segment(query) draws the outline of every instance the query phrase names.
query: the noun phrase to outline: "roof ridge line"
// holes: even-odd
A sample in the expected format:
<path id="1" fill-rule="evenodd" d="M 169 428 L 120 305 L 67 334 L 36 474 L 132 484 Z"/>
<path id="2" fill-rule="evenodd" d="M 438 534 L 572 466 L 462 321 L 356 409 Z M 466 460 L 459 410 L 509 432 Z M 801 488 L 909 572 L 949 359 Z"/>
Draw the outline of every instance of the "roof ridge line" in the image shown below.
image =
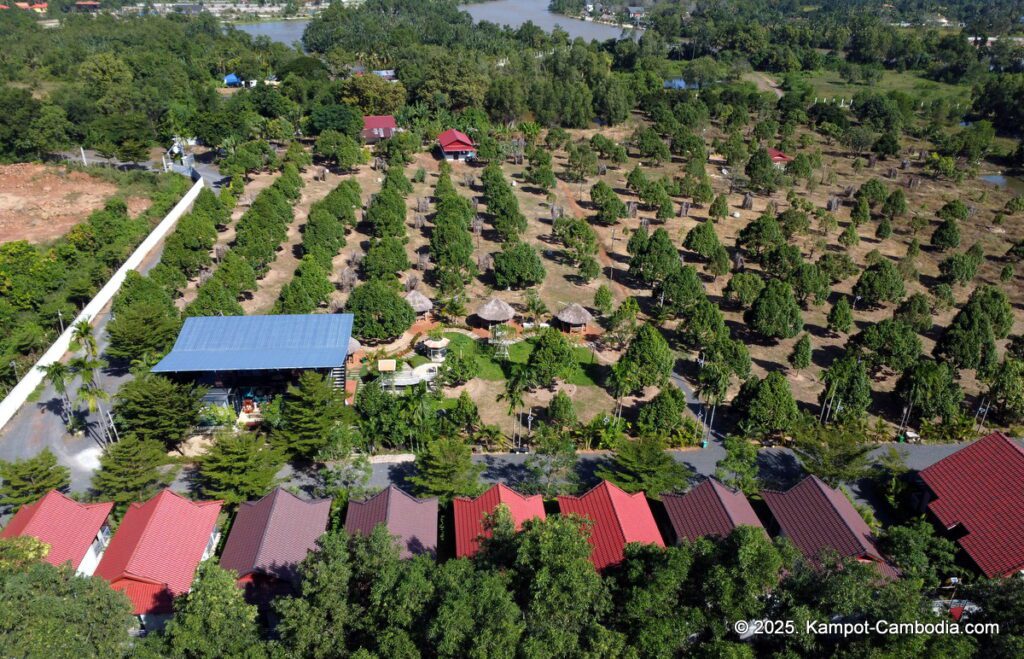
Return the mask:
<path id="1" fill-rule="evenodd" d="M 626 536 L 626 532 L 622 524 L 622 520 L 612 494 L 611 488 L 613 484 L 606 480 L 597 486 L 599 488 L 603 485 L 603 489 L 608 497 L 609 503 L 612 510 L 615 521 L 622 539 L 624 548 L 628 541 Z M 632 499 L 633 495 L 618 488 L 628 497 Z M 643 495 L 642 491 L 635 494 Z"/>
<path id="2" fill-rule="evenodd" d="M 125 563 L 124 575 L 134 574 L 128 570 L 128 566 L 131 565 L 139 548 L 140 542 L 146 535 L 148 529 L 156 514 L 157 504 L 154 503 L 153 511 L 147 518 L 139 535 L 138 540 L 134 543 Z M 168 487 L 163 489 L 147 501 L 138 505 L 139 510 L 148 504 L 157 501 L 158 498 L 169 492 L 170 494 L 179 496 Z"/>
<path id="3" fill-rule="evenodd" d="M 272 519 L 277 506 L 278 500 L 276 494 L 283 490 L 277 485 L 271 492 L 263 497 L 273 496 L 268 516 L 261 533 L 253 559 L 254 568 L 259 562 L 260 557 L 267 535 L 267 529 L 270 528 Z"/>
<path id="4" fill-rule="evenodd" d="M 708 478 L 708 481 L 711 482 L 711 488 L 716 494 L 715 499 L 717 503 L 731 523 L 734 528 L 739 525 L 732 513 L 729 506 L 726 505 L 718 488 L 720 487 L 725 488 L 726 486 L 713 478 Z"/>

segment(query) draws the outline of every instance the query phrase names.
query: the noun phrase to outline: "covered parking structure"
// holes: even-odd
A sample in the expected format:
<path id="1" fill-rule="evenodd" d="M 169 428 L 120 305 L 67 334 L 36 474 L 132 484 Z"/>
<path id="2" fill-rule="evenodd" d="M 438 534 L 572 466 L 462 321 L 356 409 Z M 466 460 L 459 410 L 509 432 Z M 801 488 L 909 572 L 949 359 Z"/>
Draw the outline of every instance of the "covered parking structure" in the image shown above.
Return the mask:
<path id="1" fill-rule="evenodd" d="M 352 314 L 312 314 L 304 315 L 230 316 L 187 318 L 171 351 L 151 371 L 179 379 L 185 379 L 210 387 L 207 402 L 232 405 L 238 410 L 246 400 L 258 404 L 281 392 L 304 371 L 312 370 L 328 375 L 334 386 L 344 390 L 346 377 L 346 360 L 348 355 L 353 319 Z"/>

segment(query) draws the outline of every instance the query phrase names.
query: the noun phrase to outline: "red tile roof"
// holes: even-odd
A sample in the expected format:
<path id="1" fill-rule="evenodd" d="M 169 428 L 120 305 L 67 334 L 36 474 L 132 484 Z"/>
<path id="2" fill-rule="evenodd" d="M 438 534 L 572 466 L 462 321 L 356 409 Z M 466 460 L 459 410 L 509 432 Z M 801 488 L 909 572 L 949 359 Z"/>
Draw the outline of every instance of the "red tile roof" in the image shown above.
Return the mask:
<path id="1" fill-rule="evenodd" d="M 220 565 L 224 568 L 235 570 L 241 578 L 256 572 L 289 581 L 295 581 L 297 566 L 316 545 L 316 541 L 326 530 L 330 518 L 331 499 L 306 501 L 280 488 L 276 488 L 258 501 L 242 503 L 223 549 Z"/>
<path id="2" fill-rule="evenodd" d="M 38 501 L 21 507 L 0 534 L 0 538 L 31 536 L 51 546 L 46 559 L 50 564 L 59 565 L 70 561 L 72 567 L 77 569 L 100 530 L 106 522 L 114 503 L 81 504 L 55 490 L 51 490 Z"/>
<path id="3" fill-rule="evenodd" d="M 364 123 L 364 130 L 371 129 L 394 129 L 398 126 L 395 119 L 392 115 L 368 115 L 363 117 Z"/>
<path id="4" fill-rule="evenodd" d="M 683 495 L 675 494 L 666 494 L 661 498 L 678 540 L 693 540 L 706 536 L 726 537 L 738 526 L 743 525 L 764 528 L 750 504 L 742 492 L 732 490 L 715 479 L 707 479 Z"/>
<path id="5" fill-rule="evenodd" d="M 788 162 L 792 160 L 792 158 L 783 152 L 777 149 L 772 148 L 768 148 L 767 152 L 773 162 Z"/>
<path id="6" fill-rule="evenodd" d="M 194 502 L 166 489 L 144 503 L 131 504 L 94 574 L 111 582 L 112 588 L 124 591 L 132 601 L 134 614 L 171 612 L 173 597 L 188 591 L 198 565 L 206 549 L 222 505 L 221 501 Z"/>
<path id="7" fill-rule="evenodd" d="M 392 535 L 397 537 L 402 558 L 408 558 L 416 554 L 436 555 L 437 546 L 438 502 L 437 498 L 419 499 L 410 495 L 393 484 L 380 493 L 363 501 L 349 501 L 345 526 L 350 533 L 370 534 L 377 525 L 384 524 Z"/>
<path id="8" fill-rule="evenodd" d="M 896 576 L 895 569 L 887 563 L 877 548 L 871 530 L 846 496 L 840 491 L 829 487 L 812 474 L 786 492 L 763 490 L 762 494 L 783 535 L 789 538 L 805 557 L 812 562 L 817 562 L 823 551 L 831 549 L 841 556 L 877 562 L 881 572 L 888 576 Z"/>
<path id="9" fill-rule="evenodd" d="M 438 136 L 438 140 L 443 152 L 451 152 L 470 151 L 475 149 L 475 145 L 470 137 L 463 133 L 455 129 L 450 129 L 445 131 Z"/>
<path id="10" fill-rule="evenodd" d="M 458 557 L 466 557 L 474 555 L 479 549 L 481 536 L 490 536 L 484 529 L 483 524 L 485 516 L 492 513 L 500 503 L 508 508 L 514 522 L 516 530 L 520 530 L 524 521 L 535 518 L 542 520 L 546 518 L 541 495 L 525 496 L 503 484 L 498 483 L 475 499 L 456 497 L 453 502 L 456 543 L 456 553 Z"/>
<path id="11" fill-rule="evenodd" d="M 993 433 L 961 449 L 920 472 L 919 476 L 937 498 L 929 504 L 929 509 L 948 530 L 961 525 L 968 533 L 957 541 L 987 577 L 1005 576 L 1024 569 L 1024 448 L 1002 433 Z"/>
<path id="12" fill-rule="evenodd" d="M 593 521 L 589 540 L 593 548 L 591 559 L 598 570 L 620 563 L 624 558 L 624 548 L 627 543 L 635 542 L 665 546 L 644 493 L 629 494 L 607 481 L 603 481 L 582 496 L 558 496 L 561 514 L 575 514 Z"/>

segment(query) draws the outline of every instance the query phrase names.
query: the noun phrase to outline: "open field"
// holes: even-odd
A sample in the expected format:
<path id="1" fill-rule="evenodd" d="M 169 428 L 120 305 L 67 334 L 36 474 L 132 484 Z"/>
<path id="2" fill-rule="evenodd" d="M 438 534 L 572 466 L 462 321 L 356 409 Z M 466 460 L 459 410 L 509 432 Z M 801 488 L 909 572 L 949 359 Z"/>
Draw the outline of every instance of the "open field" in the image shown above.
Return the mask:
<path id="1" fill-rule="evenodd" d="M 836 71 L 822 70 L 802 75 L 810 84 L 816 96 L 828 98 L 844 98 L 848 101 L 859 92 L 864 91 L 882 92 L 895 91 L 908 93 L 927 101 L 942 97 L 947 97 L 965 103 L 970 103 L 970 90 L 966 87 L 947 84 L 923 78 L 911 72 L 883 71 L 878 82 L 871 85 L 847 82 Z"/>
<path id="2" fill-rule="evenodd" d="M 63 168 L 32 163 L 0 165 L 0 243 L 15 240 L 25 240 L 36 243 L 44 243 L 60 237 L 94 211 L 102 208 L 107 199 L 117 194 L 119 190 L 117 185 L 80 171 L 67 172 Z M 149 200 L 139 196 L 130 196 L 126 198 L 131 216 L 136 216 L 149 206 Z"/>

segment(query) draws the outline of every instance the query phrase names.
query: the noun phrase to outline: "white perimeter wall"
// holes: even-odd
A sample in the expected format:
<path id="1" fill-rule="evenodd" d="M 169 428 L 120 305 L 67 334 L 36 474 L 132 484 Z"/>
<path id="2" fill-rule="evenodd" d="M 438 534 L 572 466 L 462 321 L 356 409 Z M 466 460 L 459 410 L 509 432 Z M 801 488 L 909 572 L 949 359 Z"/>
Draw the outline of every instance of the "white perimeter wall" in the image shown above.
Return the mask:
<path id="1" fill-rule="evenodd" d="M 70 348 L 73 325 L 82 320 L 91 322 L 107 304 L 111 302 L 130 270 L 137 269 L 149 254 L 170 232 L 179 220 L 191 207 L 204 185 L 203 180 L 199 179 L 166 216 L 142 242 L 74 320 L 35 364 L 0 403 L 0 430 L 14 416 L 32 393 L 43 381 L 45 376 L 42 369 L 61 359 Z"/>

